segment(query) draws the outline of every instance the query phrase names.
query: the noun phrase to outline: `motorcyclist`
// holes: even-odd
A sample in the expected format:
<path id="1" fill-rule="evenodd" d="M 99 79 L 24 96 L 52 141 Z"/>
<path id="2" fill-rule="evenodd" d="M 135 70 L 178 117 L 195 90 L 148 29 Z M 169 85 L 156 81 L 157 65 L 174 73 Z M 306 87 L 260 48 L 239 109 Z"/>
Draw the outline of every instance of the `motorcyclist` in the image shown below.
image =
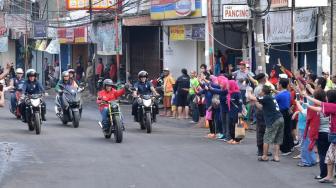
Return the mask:
<path id="1" fill-rule="evenodd" d="M 151 95 L 152 93 L 156 96 L 160 96 L 159 95 L 150 81 L 148 81 L 148 73 L 145 71 L 140 71 L 138 74 L 138 80 L 134 85 L 134 89 L 133 95 L 134 97 L 138 97 L 138 95 Z M 138 109 L 137 111 L 138 105 L 139 105 L 137 100 L 134 100 L 134 102 L 132 106 L 132 115 L 134 116 L 134 120 L 138 122 Z M 153 120 L 156 121 L 156 114 L 158 114 L 158 106 L 156 103 L 156 110 L 154 113 Z"/>
<path id="2" fill-rule="evenodd" d="M 125 93 L 125 89 L 124 88 L 119 90 L 114 89 L 113 86 L 113 81 L 110 79 L 105 79 L 103 82 L 103 90 L 99 91 L 98 94 L 97 101 L 96 101 L 99 107 L 99 111 L 101 112 L 103 129 L 105 131 L 107 131 L 109 127 L 109 111 L 108 106 L 109 108 L 109 102 L 116 100 Z"/>
<path id="3" fill-rule="evenodd" d="M 11 108 L 10 109 L 12 113 L 15 111 L 16 107 L 17 100 L 16 97 L 16 91 L 17 91 L 23 88 L 22 87 L 25 81 L 23 77 L 24 72 L 22 68 L 17 68 L 15 72 L 16 73 L 16 77 L 12 79 L 11 78 L 10 84 L 10 88 L 12 91 L 10 100 L 11 104 Z"/>
<path id="4" fill-rule="evenodd" d="M 43 92 L 43 95 L 45 91 L 42 85 L 37 79 L 37 72 L 33 69 L 28 69 L 26 73 L 26 75 L 27 79 L 23 85 L 22 90 L 22 98 L 24 98 L 24 95 L 42 94 Z M 22 113 L 22 118 L 23 122 L 27 122 L 27 114 L 25 100 L 21 105 L 20 109 Z M 46 105 L 44 101 L 43 102 L 41 107 L 42 112 L 41 113 L 41 117 L 43 121 L 46 121 L 46 116 L 45 118 L 46 112 Z"/>
<path id="5" fill-rule="evenodd" d="M 78 88 L 78 86 L 75 75 L 76 71 L 73 69 L 69 69 L 67 70 L 69 74 L 69 78 L 70 84 L 76 88 Z"/>
<path id="6" fill-rule="evenodd" d="M 61 85 L 63 85 L 63 87 L 71 86 L 70 76 L 68 71 L 64 71 L 63 70 L 62 75 L 61 79 L 58 82 L 55 88 L 55 92 L 56 91 L 58 95 L 56 96 L 56 100 L 59 99 L 61 105 L 65 104 L 64 103 L 62 95 L 63 97 L 63 91 L 60 86 Z"/>

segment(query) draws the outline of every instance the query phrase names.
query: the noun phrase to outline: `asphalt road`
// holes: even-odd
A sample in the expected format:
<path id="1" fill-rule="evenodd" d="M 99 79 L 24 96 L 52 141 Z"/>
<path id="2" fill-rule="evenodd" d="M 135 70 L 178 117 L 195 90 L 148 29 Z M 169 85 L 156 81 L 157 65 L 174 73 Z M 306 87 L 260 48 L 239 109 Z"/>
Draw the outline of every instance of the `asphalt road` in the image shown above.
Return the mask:
<path id="1" fill-rule="evenodd" d="M 159 122 L 154 126 L 152 135 L 140 130 L 139 125 L 134 123 L 129 115 L 130 107 L 124 106 L 126 130 L 123 143 L 117 144 L 112 140 L 106 140 L 97 124 L 100 116 L 94 103 L 90 102 L 85 105 L 82 119 L 78 129 L 62 125 L 53 112 L 52 100 L 48 100 L 48 107 L 47 122 L 43 124 L 41 136 L 28 131 L 27 126 L 13 117 L 9 112 L 8 107 L 0 110 L 0 187 L 9 188 L 77 188 L 109 187 L 120 188 L 204 188 L 230 187 L 239 188 L 271 188 L 275 187 L 302 188 L 331 187 L 316 182 L 313 178 L 319 171 L 317 167 L 307 168 L 296 167 L 297 162 L 289 157 L 282 157 L 280 163 L 268 162 L 258 162 L 256 157 L 255 134 L 251 132 L 241 145 L 228 145 L 220 141 L 209 140 L 203 137 L 208 133 L 206 129 L 195 128 L 187 122 L 158 117 Z"/>

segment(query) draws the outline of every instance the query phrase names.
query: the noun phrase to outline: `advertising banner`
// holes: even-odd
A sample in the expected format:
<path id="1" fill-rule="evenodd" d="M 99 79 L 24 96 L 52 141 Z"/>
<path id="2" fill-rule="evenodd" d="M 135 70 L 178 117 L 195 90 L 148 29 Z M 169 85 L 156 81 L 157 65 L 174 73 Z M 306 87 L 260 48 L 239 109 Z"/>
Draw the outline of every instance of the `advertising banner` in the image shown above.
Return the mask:
<path id="1" fill-rule="evenodd" d="M 201 0 L 151 0 L 151 7 L 150 11 L 152 21 L 153 20 L 164 20 L 181 18 L 190 17 L 202 17 L 202 13 Z"/>
<path id="2" fill-rule="evenodd" d="M 186 25 L 170 26 L 169 28 L 170 36 L 170 40 L 174 41 L 191 40 L 205 40 L 205 26 L 202 24 L 196 24 L 194 25 Z"/>
<path id="3" fill-rule="evenodd" d="M 94 10 L 99 10 L 114 9 L 117 7 L 116 4 L 116 0 L 91 0 L 91 9 Z M 90 0 L 66 0 L 66 6 L 67 10 L 89 10 L 90 8 Z"/>
<path id="4" fill-rule="evenodd" d="M 118 43 L 119 48 L 117 50 L 116 45 L 116 28 L 114 24 L 100 24 L 93 28 L 91 32 L 90 33 L 90 38 L 92 42 L 97 44 L 97 55 L 116 55 L 118 51 L 120 55 L 121 53 L 122 55 L 122 37 L 121 22 L 119 22 L 118 25 L 118 31 L 119 45 Z"/>
<path id="5" fill-rule="evenodd" d="M 47 36 L 47 22 L 45 21 L 34 21 L 33 24 L 33 34 L 34 38 L 46 38 Z"/>
<path id="6" fill-rule="evenodd" d="M 291 42 L 291 16 L 290 11 L 280 11 L 278 12 L 270 12 L 265 18 L 265 39 L 266 43 L 287 43 Z M 304 10 L 296 10 L 295 15 L 295 42 L 311 42 L 315 40 L 317 21 L 317 9 L 308 9 Z"/>
<path id="7" fill-rule="evenodd" d="M 251 16 L 249 8 L 247 5 L 222 5 L 222 20 L 246 20 L 251 18 Z"/>

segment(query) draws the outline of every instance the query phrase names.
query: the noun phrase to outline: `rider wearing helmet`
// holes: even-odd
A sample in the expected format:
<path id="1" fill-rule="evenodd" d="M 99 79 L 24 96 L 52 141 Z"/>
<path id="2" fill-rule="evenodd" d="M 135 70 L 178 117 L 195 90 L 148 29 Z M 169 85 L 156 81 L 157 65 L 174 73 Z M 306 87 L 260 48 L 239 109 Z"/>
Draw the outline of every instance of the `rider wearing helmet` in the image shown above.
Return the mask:
<path id="1" fill-rule="evenodd" d="M 16 95 L 16 91 L 17 91 L 23 88 L 22 87 L 25 81 L 23 76 L 24 72 L 22 68 L 17 68 L 15 72 L 16 73 L 16 77 L 11 79 L 10 84 L 10 88 L 14 89 L 12 91 L 10 100 L 11 104 L 11 112 L 14 112 L 16 108 L 16 101 L 17 103 Z"/>
<path id="2" fill-rule="evenodd" d="M 96 101 L 99 107 L 99 111 L 101 112 L 103 128 L 104 130 L 108 129 L 109 123 L 108 112 L 109 114 L 108 103 L 115 100 L 116 100 L 125 93 L 125 89 L 124 88 L 119 90 L 114 89 L 113 86 L 114 85 L 112 80 L 110 79 L 105 79 L 103 82 L 103 90 L 99 91 L 98 94 L 97 101 Z"/>
<path id="3" fill-rule="evenodd" d="M 71 85 L 77 88 L 78 86 L 75 76 L 75 72 L 76 73 L 74 69 L 68 69 L 69 76 L 69 80 Z"/>
<path id="4" fill-rule="evenodd" d="M 24 95 L 28 94 L 29 95 L 36 94 L 40 94 L 45 92 L 45 91 L 42 85 L 37 79 L 37 72 L 33 69 L 28 69 L 26 73 L 26 76 L 27 78 L 22 88 L 22 94 Z M 22 117 L 24 122 L 26 122 L 26 104 L 23 102 L 21 106 Z M 46 105 L 44 101 L 43 100 L 42 107 L 42 111 L 41 116 L 43 121 L 46 121 L 45 115 L 46 113 Z"/>
<path id="5" fill-rule="evenodd" d="M 63 71 L 61 77 L 61 78 L 58 82 L 55 88 L 55 91 L 59 94 L 56 97 L 56 101 L 58 98 L 61 105 L 65 104 L 63 102 L 63 96 L 62 98 L 63 91 L 60 86 L 61 84 L 64 87 L 71 86 L 70 77 L 69 72 L 67 71 Z"/>
<path id="6" fill-rule="evenodd" d="M 136 97 L 139 95 L 149 95 L 153 93 L 153 94 L 157 96 L 159 95 L 150 81 L 148 81 L 148 74 L 147 72 L 143 70 L 138 73 L 138 80 L 134 85 L 135 91 L 133 92 L 133 96 Z M 137 115 L 138 101 L 136 100 L 134 100 L 134 102 L 132 106 L 132 115 L 134 116 L 134 120 L 137 121 L 138 121 L 138 113 Z M 159 112 L 155 112 L 154 118 L 155 116 L 155 115 Z M 154 120 L 155 122 L 155 117 Z"/>

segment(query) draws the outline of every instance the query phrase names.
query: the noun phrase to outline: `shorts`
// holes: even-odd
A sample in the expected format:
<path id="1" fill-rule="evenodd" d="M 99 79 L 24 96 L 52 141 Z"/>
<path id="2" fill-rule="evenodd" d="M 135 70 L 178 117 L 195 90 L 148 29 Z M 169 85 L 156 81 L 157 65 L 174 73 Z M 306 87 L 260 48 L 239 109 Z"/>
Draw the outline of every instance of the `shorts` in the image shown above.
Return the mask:
<path id="1" fill-rule="evenodd" d="M 188 102 L 187 100 L 188 94 L 187 92 L 185 93 L 178 93 L 176 96 L 176 101 L 177 99 L 176 104 L 176 106 L 179 107 L 183 107 L 188 106 Z"/>
<path id="2" fill-rule="evenodd" d="M 173 97 L 169 96 L 164 96 L 163 100 L 163 104 L 165 108 L 170 108 L 171 106 L 171 100 L 172 102 L 171 98 Z"/>
<path id="3" fill-rule="evenodd" d="M 278 119 L 269 127 L 266 127 L 265 133 L 264 136 L 264 143 L 269 144 L 275 144 L 280 145 L 283 143 L 284 129 L 284 120 L 282 117 Z"/>
<path id="4" fill-rule="evenodd" d="M 336 160 L 336 144 L 332 143 L 331 143 L 327 152 L 325 159 L 325 164 L 334 164 Z"/>

